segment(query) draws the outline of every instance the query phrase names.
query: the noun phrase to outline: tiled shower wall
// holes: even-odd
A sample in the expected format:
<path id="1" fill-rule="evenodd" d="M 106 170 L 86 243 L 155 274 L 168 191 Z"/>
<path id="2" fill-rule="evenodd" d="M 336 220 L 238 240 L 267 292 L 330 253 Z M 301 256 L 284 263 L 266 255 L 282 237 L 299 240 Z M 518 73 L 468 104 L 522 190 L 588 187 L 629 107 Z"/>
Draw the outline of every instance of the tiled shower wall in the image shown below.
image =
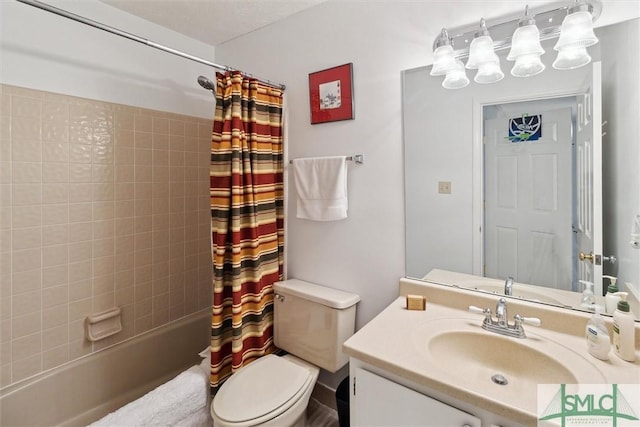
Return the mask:
<path id="1" fill-rule="evenodd" d="M 99 350 L 211 306 L 211 278 L 209 185 L 209 160 L 211 121 L 197 118 L 4 85 L 1 84 L 0 129 L 0 388 Z M 123 332 L 93 344 L 85 339 L 84 322 L 88 315 L 104 311 L 115 306 L 122 308 Z"/>

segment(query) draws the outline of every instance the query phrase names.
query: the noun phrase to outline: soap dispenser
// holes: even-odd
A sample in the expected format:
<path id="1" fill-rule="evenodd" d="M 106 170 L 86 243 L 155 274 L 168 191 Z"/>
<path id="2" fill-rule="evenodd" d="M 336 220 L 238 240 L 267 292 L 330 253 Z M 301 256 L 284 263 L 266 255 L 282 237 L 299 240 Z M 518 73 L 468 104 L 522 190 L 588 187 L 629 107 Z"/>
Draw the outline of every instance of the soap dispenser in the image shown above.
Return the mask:
<path id="1" fill-rule="evenodd" d="M 610 280 L 610 284 L 607 288 L 607 292 L 605 296 L 605 303 L 606 313 L 611 314 L 616 310 L 617 303 L 620 299 L 619 295 L 614 295 L 618 292 L 618 288 L 616 284 L 617 278 L 612 276 L 604 275 L 602 277 Z"/>
<path id="2" fill-rule="evenodd" d="M 635 318 L 629 307 L 629 303 L 626 301 L 627 293 L 620 292 L 621 300 L 617 303 L 617 307 L 613 314 L 613 341 L 616 354 L 622 359 L 631 362 L 635 361 L 635 335 L 634 326 Z"/>
<path id="3" fill-rule="evenodd" d="M 595 297 L 593 291 L 593 283 L 589 281 L 579 280 L 579 284 L 580 283 L 584 285 L 580 307 L 585 309 L 592 310 L 594 306 L 595 302 Z"/>
<path id="4" fill-rule="evenodd" d="M 586 330 L 585 330 L 587 345 L 589 353 L 600 360 L 608 360 L 610 351 L 611 343 L 607 328 L 603 317 L 601 314 L 603 311 L 603 306 L 594 304 L 593 308 L 595 313 L 586 325 Z"/>

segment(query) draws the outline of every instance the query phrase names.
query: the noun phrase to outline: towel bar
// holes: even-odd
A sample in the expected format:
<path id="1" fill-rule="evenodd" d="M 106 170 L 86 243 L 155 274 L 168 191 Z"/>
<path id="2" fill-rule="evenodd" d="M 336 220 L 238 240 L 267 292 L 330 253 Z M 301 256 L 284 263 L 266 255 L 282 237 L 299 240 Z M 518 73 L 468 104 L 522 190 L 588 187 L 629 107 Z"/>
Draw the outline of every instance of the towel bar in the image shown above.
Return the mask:
<path id="1" fill-rule="evenodd" d="M 360 154 L 352 156 L 350 156 L 346 157 L 346 160 L 349 161 L 353 161 L 357 164 L 363 164 L 364 162 L 364 155 Z M 293 160 L 289 160 L 289 163 L 292 164 L 293 162 Z"/>

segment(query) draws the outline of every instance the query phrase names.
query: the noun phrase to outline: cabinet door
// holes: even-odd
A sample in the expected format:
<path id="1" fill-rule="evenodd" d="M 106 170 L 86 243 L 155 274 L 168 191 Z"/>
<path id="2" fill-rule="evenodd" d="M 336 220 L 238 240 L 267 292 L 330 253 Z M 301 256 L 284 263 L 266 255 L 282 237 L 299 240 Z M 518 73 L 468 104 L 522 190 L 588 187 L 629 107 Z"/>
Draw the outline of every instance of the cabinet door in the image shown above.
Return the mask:
<path id="1" fill-rule="evenodd" d="M 381 377 L 363 369 L 357 367 L 355 394 L 352 402 L 355 406 L 354 417 L 350 425 L 366 427 L 380 426 L 399 427 L 403 426 L 446 427 L 481 427 L 480 419 L 434 399 Z"/>

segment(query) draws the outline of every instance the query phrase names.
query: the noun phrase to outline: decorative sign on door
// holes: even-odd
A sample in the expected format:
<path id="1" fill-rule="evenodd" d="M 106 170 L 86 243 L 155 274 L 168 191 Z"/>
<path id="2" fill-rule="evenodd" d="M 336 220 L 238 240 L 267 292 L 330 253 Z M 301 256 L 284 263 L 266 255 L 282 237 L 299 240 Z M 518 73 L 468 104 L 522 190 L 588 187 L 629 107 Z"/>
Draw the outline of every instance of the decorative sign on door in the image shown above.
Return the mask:
<path id="1" fill-rule="evenodd" d="M 542 135 L 542 114 L 537 115 L 524 116 L 509 119 L 508 139 L 512 142 L 517 143 L 533 141 L 538 140 Z"/>

